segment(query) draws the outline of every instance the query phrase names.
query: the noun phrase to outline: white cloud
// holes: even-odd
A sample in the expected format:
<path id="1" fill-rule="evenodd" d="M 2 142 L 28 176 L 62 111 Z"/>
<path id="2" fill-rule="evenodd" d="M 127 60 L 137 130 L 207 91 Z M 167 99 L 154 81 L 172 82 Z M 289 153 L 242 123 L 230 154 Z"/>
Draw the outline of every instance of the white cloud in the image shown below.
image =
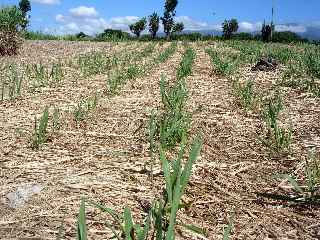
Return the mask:
<path id="1" fill-rule="evenodd" d="M 307 27 L 303 25 L 295 25 L 297 24 L 292 25 L 288 24 L 288 25 L 283 24 L 285 25 L 276 25 L 275 29 L 277 30 L 275 31 L 281 31 L 279 32 L 285 31 L 289 31 L 297 33 L 305 33 L 307 31 Z"/>
<path id="2" fill-rule="evenodd" d="M 178 22 L 182 22 L 184 24 L 185 30 L 191 30 L 195 31 L 198 30 L 208 30 L 209 28 L 209 27 L 208 23 L 204 22 L 197 21 L 193 19 L 188 16 L 180 16 L 175 18 L 175 20 Z"/>
<path id="3" fill-rule="evenodd" d="M 60 0 L 31 0 L 31 2 L 42 4 L 47 5 L 55 5 L 60 4 Z"/>
<path id="4" fill-rule="evenodd" d="M 248 22 L 244 21 L 245 22 L 239 22 L 239 30 L 237 31 L 242 32 L 253 32 L 260 31 L 262 27 L 262 23 L 261 22 L 253 23 Z"/>
<path id="5" fill-rule="evenodd" d="M 79 7 L 71 9 L 69 11 L 73 17 L 89 17 L 87 18 L 93 17 L 97 17 L 98 15 L 98 13 L 94 7 L 79 6 Z"/>

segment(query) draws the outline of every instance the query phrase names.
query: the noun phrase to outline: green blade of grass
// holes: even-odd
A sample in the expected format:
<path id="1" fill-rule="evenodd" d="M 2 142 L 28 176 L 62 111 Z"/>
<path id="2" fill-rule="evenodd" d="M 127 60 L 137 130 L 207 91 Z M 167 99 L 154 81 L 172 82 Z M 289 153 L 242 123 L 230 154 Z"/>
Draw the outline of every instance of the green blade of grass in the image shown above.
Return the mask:
<path id="1" fill-rule="evenodd" d="M 81 202 L 80 209 L 78 219 L 78 225 L 77 230 L 78 228 L 77 235 L 77 239 L 80 240 L 87 240 L 87 228 L 86 224 L 85 207 L 85 202 L 83 198 Z"/>

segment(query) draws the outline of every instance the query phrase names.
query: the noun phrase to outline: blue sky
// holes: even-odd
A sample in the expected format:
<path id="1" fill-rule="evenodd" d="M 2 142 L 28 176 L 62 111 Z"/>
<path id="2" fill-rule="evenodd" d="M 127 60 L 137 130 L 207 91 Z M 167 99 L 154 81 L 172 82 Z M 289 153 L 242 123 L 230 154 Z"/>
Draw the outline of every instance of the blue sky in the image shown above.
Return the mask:
<path id="1" fill-rule="evenodd" d="M 155 0 L 93 0 L 89 1 L 81 0 L 77 1 L 65 0 L 31 0 L 32 5 L 31 20 L 31 29 L 59 34 L 74 33 L 81 31 L 91 34 L 101 31 L 106 28 L 115 28 L 128 30 L 127 25 L 134 22 L 141 17 L 146 16 L 156 10 L 160 15 L 163 11 L 164 0 L 159 1 Z M 271 10 L 272 0 L 179 0 L 177 11 L 177 21 L 183 21 L 187 30 L 219 30 L 221 23 L 224 19 L 237 18 L 240 24 L 240 31 L 250 32 L 259 30 L 264 19 L 268 21 L 271 19 Z M 320 0 L 275 0 L 276 4 L 276 11 L 275 18 L 278 30 L 289 30 L 297 32 L 304 32 L 310 26 L 320 27 Z M 19 0 L 0 0 L 0 5 L 4 5 L 17 4 Z"/>

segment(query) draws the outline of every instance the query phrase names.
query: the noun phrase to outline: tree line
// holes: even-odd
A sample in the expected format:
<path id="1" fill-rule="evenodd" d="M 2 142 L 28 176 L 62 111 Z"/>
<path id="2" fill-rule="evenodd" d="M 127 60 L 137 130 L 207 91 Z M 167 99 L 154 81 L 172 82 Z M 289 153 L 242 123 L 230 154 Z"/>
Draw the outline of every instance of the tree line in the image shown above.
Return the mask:
<path id="1" fill-rule="evenodd" d="M 174 18 L 176 14 L 176 8 L 178 4 L 178 0 L 166 0 L 165 3 L 163 16 L 160 17 L 160 16 L 155 12 L 148 17 L 148 22 L 146 17 L 144 17 L 135 23 L 130 25 L 129 26 L 130 31 L 134 34 L 139 38 L 142 32 L 146 29 L 147 25 L 147 21 L 149 26 L 149 31 L 153 39 L 156 38 L 157 32 L 159 31 L 160 25 L 160 21 L 161 19 L 162 23 L 167 39 L 170 39 L 171 35 L 175 33 L 179 33 L 183 31 L 184 29 L 184 24 L 181 22 L 175 22 Z"/>

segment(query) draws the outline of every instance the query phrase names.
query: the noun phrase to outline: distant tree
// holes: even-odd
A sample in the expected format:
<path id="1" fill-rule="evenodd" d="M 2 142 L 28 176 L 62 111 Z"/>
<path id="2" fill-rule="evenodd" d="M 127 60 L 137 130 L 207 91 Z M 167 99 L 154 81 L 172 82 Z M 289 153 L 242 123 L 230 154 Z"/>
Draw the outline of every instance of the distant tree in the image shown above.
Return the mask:
<path id="1" fill-rule="evenodd" d="M 234 39 L 241 40 L 253 40 L 254 38 L 254 36 L 250 33 L 242 32 L 240 33 L 235 34 L 231 37 Z"/>
<path id="2" fill-rule="evenodd" d="M 174 24 L 172 31 L 174 33 L 181 33 L 184 29 L 184 24 L 181 22 L 179 23 Z"/>
<path id="3" fill-rule="evenodd" d="M 22 13 L 24 18 L 23 22 L 21 23 L 21 27 L 24 31 L 25 30 L 29 23 L 29 18 L 31 17 L 26 14 L 30 11 L 31 11 L 31 5 L 29 0 L 20 0 L 19 5 L 19 9 Z"/>
<path id="4" fill-rule="evenodd" d="M 308 42 L 308 39 L 305 39 L 301 37 L 297 34 L 293 32 L 287 31 L 283 31 L 285 32 L 274 32 L 273 35 L 272 41 L 274 42 L 289 43 L 304 42 Z"/>
<path id="5" fill-rule="evenodd" d="M 83 32 L 79 32 L 81 33 L 76 34 L 76 38 L 80 38 L 79 39 L 88 37 L 88 35 L 87 35 Z"/>
<path id="6" fill-rule="evenodd" d="M 270 25 L 266 25 L 265 22 L 264 22 L 262 26 L 261 35 L 263 41 L 265 42 L 269 42 L 271 41 L 272 33 L 272 27 Z"/>
<path id="7" fill-rule="evenodd" d="M 149 16 L 149 32 L 150 32 L 153 39 L 155 38 L 157 33 L 159 29 L 160 18 L 156 12 L 153 13 L 153 14 Z"/>
<path id="8" fill-rule="evenodd" d="M 232 19 L 230 20 L 225 20 L 222 25 L 223 31 L 223 36 L 225 39 L 229 39 L 231 38 L 233 33 L 237 32 L 239 27 L 238 22 L 236 19 Z"/>
<path id="9" fill-rule="evenodd" d="M 22 43 L 21 32 L 21 27 L 23 20 L 23 15 L 20 9 L 19 9 L 15 6 L 11 6 L 13 7 L 0 7 L 0 56 L 9 55 L 14 55 L 18 53 L 18 50 Z"/>
<path id="10" fill-rule="evenodd" d="M 142 31 L 145 30 L 147 21 L 145 17 L 141 19 L 135 23 L 130 25 L 129 27 L 131 32 L 135 34 L 139 39 L 140 36 Z"/>
<path id="11" fill-rule="evenodd" d="M 175 10 L 177 6 L 178 2 L 178 0 L 166 0 L 164 10 L 165 8 L 163 17 L 161 17 L 162 23 L 164 27 L 164 31 L 167 37 L 167 39 L 170 39 L 170 36 L 172 32 L 172 30 L 174 26 L 174 18 L 176 14 L 176 12 Z"/>
<path id="12" fill-rule="evenodd" d="M 111 40 L 121 40 L 130 38 L 130 34 L 126 32 L 124 32 L 120 30 L 110 29 L 105 29 L 103 33 L 98 34 L 96 37 L 96 39 L 100 41 Z"/>

